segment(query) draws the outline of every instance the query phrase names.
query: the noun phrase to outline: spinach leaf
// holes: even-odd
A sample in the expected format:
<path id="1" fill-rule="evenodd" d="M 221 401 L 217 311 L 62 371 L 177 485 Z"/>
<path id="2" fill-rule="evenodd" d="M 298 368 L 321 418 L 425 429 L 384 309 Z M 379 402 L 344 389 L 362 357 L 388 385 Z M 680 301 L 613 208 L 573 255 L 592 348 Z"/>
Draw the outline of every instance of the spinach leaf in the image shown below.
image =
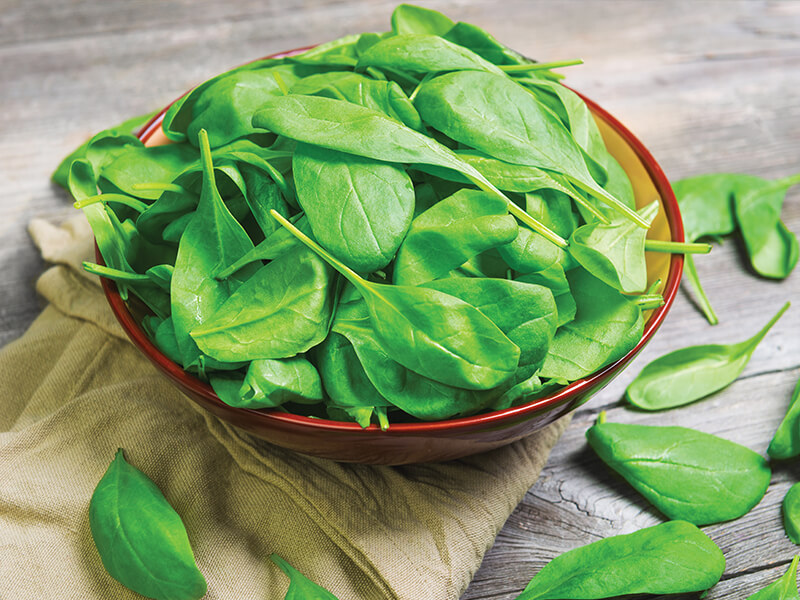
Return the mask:
<path id="1" fill-rule="evenodd" d="M 216 311 L 190 330 L 191 337 L 204 353 L 218 360 L 230 361 L 287 358 L 308 350 L 319 343 L 326 337 L 332 312 L 334 286 L 331 269 L 312 252 L 301 247 L 285 253 L 260 268 L 219 306 Z"/>
<path id="2" fill-rule="evenodd" d="M 795 483 L 787 492 L 782 503 L 783 521 L 785 531 L 790 540 L 795 544 L 800 544 L 800 483 Z"/>
<path id="3" fill-rule="evenodd" d="M 143 473 L 125 461 L 122 449 L 118 449 L 114 459 L 93 493 L 89 507 L 89 519 L 93 540 L 107 572 L 126 587 L 142 595 L 159 600 L 196 600 L 204 596 L 207 590 L 206 581 L 196 565 L 186 530 L 178 514 L 170 505 L 156 485 Z"/>
<path id="4" fill-rule="evenodd" d="M 442 36 L 447 40 L 459 45 L 466 47 L 488 61 L 497 65 L 515 65 L 531 62 L 519 54 L 500 43 L 490 34 L 476 25 L 462 22 L 458 22 L 446 32 L 437 34 Z"/>
<path id="5" fill-rule="evenodd" d="M 353 67 L 357 64 L 358 54 L 356 48 L 358 41 L 361 36 L 358 34 L 351 34 L 316 46 L 300 54 L 295 55 L 288 58 L 289 61 L 306 65 L 321 66 Z"/>
<path id="6" fill-rule="evenodd" d="M 214 280 L 212 275 L 250 250 L 254 246 L 246 232 L 231 214 L 223 202 L 217 189 L 207 136 L 201 129 L 200 146 L 203 163 L 202 190 L 197 208 L 180 240 L 175 266 L 171 281 L 171 297 L 172 317 L 177 343 L 186 369 L 201 362 L 200 350 L 188 333 L 212 316 L 241 281 L 232 278 L 222 281 Z M 242 279 L 252 274 L 253 269 L 239 271 Z M 234 361 L 241 358 L 233 357 Z"/>
<path id="7" fill-rule="evenodd" d="M 778 427 L 768 447 L 767 452 L 770 457 L 774 459 L 787 459 L 800 455 L 800 381 L 798 381 L 791 398 L 788 410 Z"/>
<path id="8" fill-rule="evenodd" d="M 333 99 L 311 96 L 290 95 L 270 99 L 253 118 L 254 126 L 264 128 L 289 138 L 339 151 L 388 162 L 419 164 L 430 164 L 456 170 L 464 175 L 479 188 L 504 200 L 507 204 L 507 210 L 524 223 L 560 246 L 566 245 L 565 241 L 531 217 L 498 190 L 470 165 L 461 160 L 449 149 L 435 140 L 411 129 L 379 112 L 357 105 Z"/>
<path id="9" fill-rule="evenodd" d="M 292 94 L 317 95 L 342 100 L 363 106 L 383 113 L 416 130 L 422 130 L 422 122 L 416 109 L 397 83 L 389 81 L 376 80 L 357 73 L 335 71 L 337 72 L 322 73 L 302 78 L 290 89 Z"/>
<path id="10" fill-rule="evenodd" d="M 543 378 L 553 378 L 574 381 L 590 374 L 622 357 L 636 345 L 642 336 L 644 324 L 641 311 L 633 298 L 625 296 L 581 268 L 576 268 L 566 274 L 577 307 L 575 318 L 558 329 L 539 375 Z"/>
<path id="11" fill-rule="evenodd" d="M 117 137 L 122 136 L 134 138 L 134 132 L 136 132 L 156 115 L 156 111 L 128 119 L 117 125 L 101 132 L 77 148 L 63 159 L 51 176 L 52 181 L 64 188 L 68 189 L 68 179 L 71 165 L 75 160 L 85 158 L 87 149 L 92 140 L 98 137 L 104 137 L 108 136 Z"/>
<path id="12" fill-rule="evenodd" d="M 688 347 L 672 352 L 657 359 L 647 365 L 627 388 L 625 397 L 629 403 L 641 409 L 651 411 L 668 409 L 691 403 L 724 388 L 735 380 L 744 369 L 755 349 L 771 328 L 791 305 L 787 302 L 769 322 L 753 337 L 735 344 L 725 345 L 714 344 Z"/>
<path id="13" fill-rule="evenodd" d="M 698 525 L 705 525 L 734 519 L 744 515 L 762 499 L 770 480 L 771 470 L 762 456 L 743 446 L 709 434 L 681 427 L 667 427 L 605 423 L 605 414 L 601 413 L 597 423 L 586 432 L 588 442 L 602 460 L 619 474 L 659 510 L 671 519 L 685 520 Z"/>
<path id="14" fill-rule="evenodd" d="M 408 34 L 412 33 L 437 35 L 441 36 L 447 33 L 453 26 L 454 22 L 446 16 L 437 11 L 418 6 L 406 4 L 400 4 L 394 10 L 391 17 L 391 23 L 392 31 L 396 34 Z"/>
<path id="15" fill-rule="evenodd" d="M 628 220 L 615 220 L 608 224 L 600 223 L 587 224 L 574 231 L 570 239 L 569 252 L 585 269 L 607 284 L 625 293 L 634 293 L 643 292 L 647 286 L 647 268 L 645 260 L 645 240 L 647 231 Z M 657 214 L 659 205 L 657 199 L 644 207 L 639 211 L 640 216 L 649 226 Z"/>
<path id="16" fill-rule="evenodd" d="M 276 554 L 271 554 L 270 559 L 290 578 L 290 585 L 284 600 L 337 600 L 334 595 L 317 584 L 311 581 Z"/>
<path id="17" fill-rule="evenodd" d="M 560 327 L 574 319 L 577 310 L 577 306 L 570 289 L 566 274 L 561 264 L 556 263 L 541 270 L 517 276 L 514 280 L 526 283 L 540 285 L 550 289 L 554 297 L 558 315 L 557 326 Z"/>
<path id="18" fill-rule="evenodd" d="M 371 272 L 385 267 L 393 258 L 411 224 L 415 200 L 412 182 L 402 167 L 307 144 L 299 143 L 293 158 L 293 173 L 299 202 L 307 217 L 312 231 L 319 243 L 349 267 L 358 272 Z M 505 204 L 501 202 L 503 214 L 506 214 Z"/>
<path id="19" fill-rule="evenodd" d="M 328 253 L 273 210 L 273 217 L 293 234 L 343 275 L 365 298 L 371 324 L 378 340 L 385 351 L 406 368 L 442 383 L 468 389 L 490 389 L 515 374 L 519 359 L 519 348 L 502 333 L 499 328 L 474 307 L 454 297 L 431 289 L 373 283 L 362 278 Z"/>
<path id="20" fill-rule="evenodd" d="M 323 398 L 321 380 L 317 370 L 303 355 L 278 360 L 270 359 L 253 360 L 250 364 L 239 392 L 239 402 L 233 406 L 252 409 L 276 407 L 288 402 L 296 402 L 305 404 L 320 402 Z"/>
<path id="21" fill-rule="evenodd" d="M 257 223 L 262 233 L 267 237 L 276 230 L 276 225 L 269 212 L 273 209 L 287 217 L 289 213 L 289 208 L 277 184 L 261 170 L 244 162 L 239 168 L 245 184 L 245 199 L 252 215 Z"/>
<path id="22" fill-rule="evenodd" d="M 543 361 L 556 330 L 558 318 L 556 304 L 551 291 L 547 287 L 519 281 L 485 278 L 460 278 L 456 277 L 427 282 L 424 287 L 435 289 L 460 299 L 474 306 L 495 323 L 506 336 L 521 349 L 519 365 L 539 367 Z"/>
<path id="23" fill-rule="evenodd" d="M 453 43 L 436 35 L 417 33 L 391 35 L 370 47 L 358 60 L 357 68 L 375 67 L 393 69 L 400 69 L 414 73 L 430 73 L 459 70 L 477 70 L 491 72 L 502 76 L 502 71 L 496 66 L 464 47 Z"/>
<path id="24" fill-rule="evenodd" d="M 769 278 L 782 279 L 788 276 L 794 268 L 798 259 L 798 240 L 780 221 L 781 210 L 785 195 L 789 187 L 800 183 L 800 175 L 775 181 L 770 181 L 757 178 L 749 178 L 746 183 L 738 186 L 734 195 L 734 206 L 737 224 L 744 240 L 753 267 L 758 274 Z"/>
<path id="25" fill-rule="evenodd" d="M 703 591 L 717 583 L 724 572 L 725 562 L 723 554 L 713 541 L 695 526 L 685 521 L 671 521 L 629 534 L 610 537 L 567 552 L 553 559 L 534 577 L 517 600 L 596 599 L 632 594 L 670 594 Z"/>
<path id="26" fill-rule="evenodd" d="M 439 76 L 422 84 L 414 102 L 424 122 L 455 140 L 501 160 L 517 164 L 532 166 L 562 174 L 574 185 L 593 195 L 644 228 L 648 225 L 630 208 L 604 190 L 591 176 L 581 150 L 570 133 L 553 112 L 539 103 L 523 88 L 505 76 L 476 71 L 458 71 Z"/>
<path id="27" fill-rule="evenodd" d="M 778 580 L 769 585 L 763 589 L 748 597 L 747 600 L 800 600 L 798 593 L 796 577 L 799 557 L 795 555 L 786 573 Z"/>
<path id="28" fill-rule="evenodd" d="M 483 251 L 508 243 L 516 237 L 519 229 L 514 218 L 508 214 L 505 202 L 482 191 L 464 189 L 437 203 L 413 220 L 404 241 L 400 246 L 394 266 L 394 284 L 399 285 L 419 285 L 442 276 Z"/>

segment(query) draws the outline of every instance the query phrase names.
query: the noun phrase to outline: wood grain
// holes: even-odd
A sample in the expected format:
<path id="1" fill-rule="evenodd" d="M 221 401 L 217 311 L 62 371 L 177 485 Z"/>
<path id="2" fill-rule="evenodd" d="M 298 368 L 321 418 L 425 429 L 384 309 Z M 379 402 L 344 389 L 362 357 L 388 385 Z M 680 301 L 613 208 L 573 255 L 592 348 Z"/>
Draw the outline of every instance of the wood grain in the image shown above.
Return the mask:
<path id="1" fill-rule="evenodd" d="M 393 1 L 316 0 L 292 3 L 274 1 L 40 0 L 0 0 L 0 209 L 0 346 L 18 337 L 41 309 L 32 284 L 44 266 L 24 230 L 33 216 L 55 216 L 69 209 L 69 199 L 47 180 L 62 156 L 92 133 L 132 115 L 158 108 L 206 77 L 259 56 L 360 31 L 386 29 Z M 569 0 L 496 2 L 465 0 L 425 3 L 457 19 L 478 23 L 519 51 L 542 60 L 584 58 L 585 65 L 567 71 L 569 84 L 598 102 L 633 130 L 654 154 L 671 179 L 715 171 L 743 172 L 778 178 L 800 170 L 800 2 L 662 0 L 658 2 Z M 720 394 L 686 407 L 658 415 L 630 411 L 619 403 L 626 384 L 650 359 L 688 344 L 738 341 L 758 330 L 786 299 L 800 300 L 800 280 L 796 273 L 782 283 L 763 280 L 749 272 L 740 242 L 732 239 L 697 261 L 698 270 L 722 323 L 709 327 L 684 289 L 658 335 L 629 369 L 575 415 L 573 423 L 555 449 L 542 476 L 509 519 L 462 600 L 511 600 L 546 562 L 563 551 L 605 537 L 657 523 L 662 518 L 588 450 L 583 435 L 601 409 L 608 410 L 610 420 L 633 423 L 686 425 L 714 433 L 763 452 L 787 405 L 792 387 L 800 375 L 800 306 L 792 308 L 758 348 L 741 379 Z M 800 463 L 775 464 L 773 481 L 765 498 L 750 514 L 736 521 L 704 528 L 726 553 L 728 563 L 723 580 L 707 598 L 744 598 L 781 576 L 796 549 L 783 534 L 779 511 L 783 494 L 800 476 Z M 800 190 L 788 195 L 783 217 L 791 231 L 800 232 Z"/>

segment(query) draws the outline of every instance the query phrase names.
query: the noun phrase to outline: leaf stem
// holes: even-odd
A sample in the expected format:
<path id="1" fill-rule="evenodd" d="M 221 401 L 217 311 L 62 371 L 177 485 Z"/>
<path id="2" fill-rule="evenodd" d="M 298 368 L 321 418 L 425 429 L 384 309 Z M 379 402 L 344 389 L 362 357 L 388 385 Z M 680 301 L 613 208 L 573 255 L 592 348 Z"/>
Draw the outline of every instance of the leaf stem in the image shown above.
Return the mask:
<path id="1" fill-rule="evenodd" d="M 607 415 L 605 410 L 599 413 L 596 422 L 596 424 L 602 424 L 606 423 L 606 419 Z"/>
<path id="2" fill-rule="evenodd" d="M 272 71 L 273 78 L 274 78 L 283 95 L 287 95 L 290 93 L 287 85 L 283 79 L 277 71 Z"/>
<path id="3" fill-rule="evenodd" d="M 433 72 L 428 72 L 423 78 L 420 82 L 414 89 L 408 99 L 412 102 L 414 101 L 422 85 L 431 79 L 433 75 Z"/>
<path id="4" fill-rule="evenodd" d="M 687 254 L 684 259 L 684 265 L 686 268 L 686 276 L 691 286 L 695 291 L 698 297 L 699 305 L 706 318 L 711 325 L 716 325 L 719 321 L 717 316 L 700 282 L 699 276 L 697 272 L 693 257 Z"/>
<path id="5" fill-rule="evenodd" d="M 316 253 L 338 271 L 354 285 L 360 290 L 365 289 L 369 283 L 352 270 L 330 254 L 314 241 L 303 233 L 278 212 L 270 208 L 270 215 L 276 220 L 296 238 Z"/>
<path id="6" fill-rule="evenodd" d="M 748 341 L 749 345 L 754 348 L 760 343 L 769 331 L 787 310 L 791 305 L 791 303 L 787 301 L 782 307 L 760 331 Z"/>
<path id="7" fill-rule="evenodd" d="M 88 272 L 103 277 L 115 280 L 135 282 L 140 281 L 152 281 L 149 277 L 141 274 L 124 271 L 93 263 L 87 261 L 83 261 L 82 266 Z"/>
<path id="8" fill-rule="evenodd" d="M 645 251 L 669 253 L 696 254 L 708 254 L 711 250 L 711 245 L 707 243 L 692 243 L 668 241 L 656 240 L 645 240 Z"/>
<path id="9" fill-rule="evenodd" d="M 604 202 L 616 211 L 635 223 L 640 227 L 645 229 L 649 229 L 650 225 L 635 211 L 601 188 L 595 188 L 587 184 L 576 178 L 565 175 L 576 187 L 597 198 Z"/>
<path id="10" fill-rule="evenodd" d="M 140 200 L 121 194 L 107 193 L 93 196 L 76 201 L 73 205 L 75 208 L 80 209 L 92 204 L 114 202 L 127 206 L 140 213 L 144 212 L 149 206 Z"/>
<path id="11" fill-rule="evenodd" d="M 157 191 L 179 193 L 183 194 L 188 192 L 185 188 L 179 185 L 172 183 L 146 182 L 136 183 L 131 186 L 134 191 Z"/>
<path id="12" fill-rule="evenodd" d="M 664 298 L 659 294 L 642 294 L 634 301 L 640 308 L 642 310 L 651 310 L 664 305 Z"/>
<path id="13" fill-rule="evenodd" d="M 547 70 L 557 68 L 580 65 L 583 64 L 583 60 L 579 59 L 575 59 L 571 60 L 557 61 L 546 63 L 530 63 L 518 65 L 499 65 L 500 69 L 507 73 L 530 72 L 528 71 Z"/>

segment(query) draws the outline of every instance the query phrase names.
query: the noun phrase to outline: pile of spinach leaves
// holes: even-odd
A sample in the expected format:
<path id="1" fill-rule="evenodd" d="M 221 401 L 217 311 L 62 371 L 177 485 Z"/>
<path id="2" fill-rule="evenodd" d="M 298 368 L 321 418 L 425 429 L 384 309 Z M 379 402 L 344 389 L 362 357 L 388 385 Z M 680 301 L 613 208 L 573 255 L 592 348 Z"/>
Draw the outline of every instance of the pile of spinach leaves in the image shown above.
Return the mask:
<path id="1" fill-rule="evenodd" d="M 306 415 L 388 427 L 391 421 L 444 419 L 521 404 L 588 375 L 628 353 L 642 337 L 643 309 L 659 305 L 658 290 L 647 290 L 646 232 L 659 210 L 658 201 L 636 211 L 630 181 L 606 148 L 586 103 L 561 84 L 550 66 L 523 58 L 474 25 L 455 23 L 435 12 L 402 4 L 392 15 L 392 31 L 346 36 L 292 57 L 256 61 L 210 79 L 168 107 L 161 127 L 173 144 L 147 148 L 131 132 L 139 120 L 100 133 L 68 157 L 53 176 L 70 191 L 90 222 L 106 265 L 86 264 L 87 270 L 114 280 L 124 299 L 135 297 L 150 310 L 143 327 L 166 356 L 209 383 L 228 405 L 253 409 L 276 408 Z M 688 251 L 687 245 L 666 243 L 661 251 Z"/>

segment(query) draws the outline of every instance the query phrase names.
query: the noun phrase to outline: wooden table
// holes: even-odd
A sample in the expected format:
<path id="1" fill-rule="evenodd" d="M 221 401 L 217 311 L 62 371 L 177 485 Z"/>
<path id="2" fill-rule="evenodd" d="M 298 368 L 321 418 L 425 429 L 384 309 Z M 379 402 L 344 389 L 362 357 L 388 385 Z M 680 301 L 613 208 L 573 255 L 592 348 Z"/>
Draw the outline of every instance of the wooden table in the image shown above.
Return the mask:
<path id="1" fill-rule="evenodd" d="M 60 158 L 92 133 L 131 116 L 162 106 L 197 82 L 237 64 L 276 51 L 324 41 L 348 33 L 387 29 L 393 2 L 316 0 L 299 3 L 258 0 L 180 2 L 152 0 L 0 0 L 0 208 L 0 346 L 20 336 L 41 308 L 32 285 L 44 266 L 24 230 L 33 216 L 57 216 L 70 205 L 67 196 L 47 180 Z M 641 138 L 672 180 L 705 172 L 732 171 L 775 178 L 800 172 L 800 2 L 662 0 L 658 2 L 577 0 L 537 2 L 523 0 L 499 2 L 465 0 L 430 4 L 453 18 L 478 23 L 514 48 L 540 60 L 583 58 L 586 65 L 569 69 L 568 83 L 604 106 Z M 786 299 L 800 299 L 800 274 L 778 283 L 757 278 L 749 272 L 740 242 L 732 240 L 697 261 L 699 272 L 722 323 L 709 327 L 684 289 L 661 330 L 639 359 L 619 379 L 578 412 L 537 483 L 509 519 L 463 599 L 512 599 L 546 562 L 562 552 L 594 540 L 658 523 L 662 519 L 620 479 L 610 474 L 584 443 L 584 433 L 600 410 L 607 410 L 611 421 L 648 424 L 681 424 L 717 434 L 764 453 L 800 373 L 800 305 L 791 309 L 756 352 L 740 380 L 721 393 L 694 405 L 657 415 L 632 412 L 619 403 L 626 383 L 650 360 L 670 350 L 693 343 L 737 341 L 757 331 Z M 784 535 L 779 508 L 786 489 L 800 478 L 800 461 L 776 465 L 767 496 L 752 512 L 737 521 L 704 528 L 727 555 L 726 575 L 707 598 L 744 598 L 778 577 L 797 550 Z M 800 191 L 789 194 L 783 216 L 788 228 L 800 232 Z"/>

